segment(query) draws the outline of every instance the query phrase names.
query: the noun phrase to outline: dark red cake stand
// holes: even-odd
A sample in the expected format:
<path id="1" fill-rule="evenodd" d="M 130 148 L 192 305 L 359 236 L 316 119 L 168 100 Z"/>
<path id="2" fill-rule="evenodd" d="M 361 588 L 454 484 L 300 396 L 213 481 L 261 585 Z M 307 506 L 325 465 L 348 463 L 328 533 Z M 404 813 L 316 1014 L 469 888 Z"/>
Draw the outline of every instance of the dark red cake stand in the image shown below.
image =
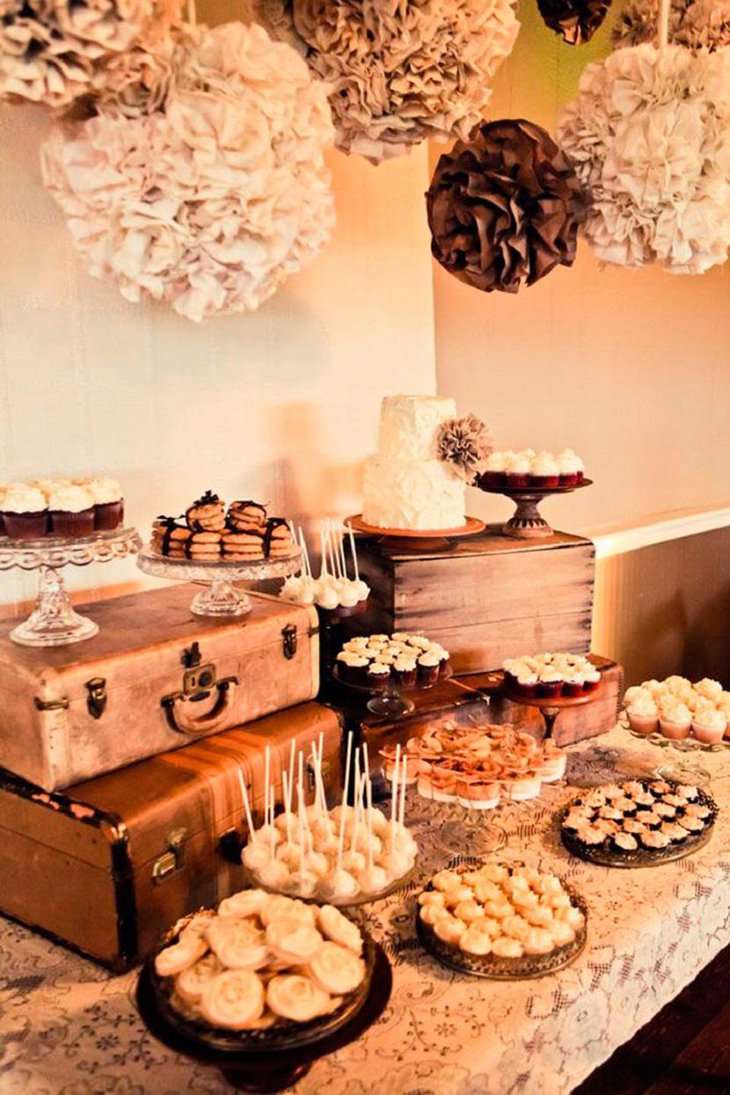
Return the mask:
<path id="1" fill-rule="evenodd" d="M 575 697 L 560 696 L 556 697 L 528 697 L 505 681 L 502 687 L 502 694 L 513 703 L 525 706 L 534 707 L 540 710 L 545 724 L 545 740 L 552 739 L 556 720 L 561 711 L 567 708 L 581 706 L 594 701 L 601 695 L 603 681 L 602 680 L 594 690 Z"/>
<path id="2" fill-rule="evenodd" d="M 592 480 L 585 478 L 579 482 L 571 485 L 547 488 L 541 487 L 512 488 L 508 486 L 492 486 L 480 481 L 475 485 L 484 492 L 504 495 L 513 501 L 516 506 L 515 513 L 509 521 L 502 526 L 502 534 L 511 538 L 526 539 L 542 538 L 552 536 L 554 531 L 539 512 L 539 505 L 543 499 L 551 495 L 567 494 L 592 485 Z"/>
<path id="3" fill-rule="evenodd" d="M 199 1063 L 219 1069 L 229 1084 L 236 1090 L 259 1093 L 284 1091 L 304 1077 L 316 1061 L 352 1043 L 380 1018 L 389 1000 L 392 989 L 392 974 L 390 964 L 382 948 L 375 943 L 375 960 L 369 993 L 362 1006 L 349 1022 L 320 1040 L 292 1049 L 266 1053 L 249 1050 L 240 1052 L 205 1047 L 178 1031 L 166 1020 L 159 1007 L 152 986 L 148 963 L 143 968 L 138 983 L 136 997 L 140 1016 L 153 1037 L 172 1050 Z"/>

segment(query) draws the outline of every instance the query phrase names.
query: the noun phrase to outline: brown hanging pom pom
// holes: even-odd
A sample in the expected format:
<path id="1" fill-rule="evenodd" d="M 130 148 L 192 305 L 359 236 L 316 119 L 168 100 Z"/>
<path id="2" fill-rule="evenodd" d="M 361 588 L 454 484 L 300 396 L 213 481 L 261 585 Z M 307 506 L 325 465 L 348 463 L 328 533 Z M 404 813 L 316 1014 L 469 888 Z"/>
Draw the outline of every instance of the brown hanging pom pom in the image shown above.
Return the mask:
<path id="1" fill-rule="evenodd" d="M 451 419 L 444 423 L 439 432 L 437 441 L 439 458 L 451 464 L 455 472 L 467 482 L 472 482 L 481 470 L 492 450 L 492 438 L 488 426 L 472 413 L 460 419 Z"/>
<path id="2" fill-rule="evenodd" d="M 571 45 L 578 45 L 589 41 L 602 24 L 610 6 L 611 0 L 537 0 L 538 8 L 547 26 L 552 30 L 563 37 L 564 41 Z"/>

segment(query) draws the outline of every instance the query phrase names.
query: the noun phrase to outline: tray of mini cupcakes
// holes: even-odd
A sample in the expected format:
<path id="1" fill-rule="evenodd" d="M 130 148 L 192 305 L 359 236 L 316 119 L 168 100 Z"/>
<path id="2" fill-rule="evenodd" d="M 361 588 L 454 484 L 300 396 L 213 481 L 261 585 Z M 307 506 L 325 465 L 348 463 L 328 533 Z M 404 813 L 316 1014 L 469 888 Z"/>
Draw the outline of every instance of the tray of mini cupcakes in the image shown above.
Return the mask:
<path id="1" fill-rule="evenodd" d="M 652 679 L 630 688 L 625 693 L 623 704 L 630 729 L 637 736 L 659 735 L 670 742 L 686 743 L 705 748 L 717 748 L 723 743 L 730 748 L 730 692 L 724 690 L 720 682 L 707 678 L 694 682 L 676 674 L 663 681 Z"/>
<path id="2" fill-rule="evenodd" d="M 78 540 L 121 529 L 124 517 L 124 503 L 121 485 L 116 480 L 104 476 L 72 478 L 46 478 L 0 486 L 0 536 L 25 542 L 52 537 L 67 540 Z"/>
<path id="3" fill-rule="evenodd" d="M 444 647 L 420 634 L 397 632 L 390 635 L 382 634 L 354 637 L 346 642 L 336 659 L 334 674 L 338 681 L 348 686 L 375 691 L 394 686 L 403 690 L 428 688 L 451 675 L 450 654 Z"/>

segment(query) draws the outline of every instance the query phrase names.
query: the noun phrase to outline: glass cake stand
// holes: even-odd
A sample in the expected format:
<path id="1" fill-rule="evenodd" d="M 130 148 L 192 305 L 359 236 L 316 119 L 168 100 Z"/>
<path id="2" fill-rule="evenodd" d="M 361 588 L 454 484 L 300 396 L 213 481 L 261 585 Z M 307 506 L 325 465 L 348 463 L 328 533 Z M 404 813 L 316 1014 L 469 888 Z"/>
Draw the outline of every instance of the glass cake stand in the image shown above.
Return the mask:
<path id="1" fill-rule="evenodd" d="M 246 592 L 236 589 L 232 583 L 236 581 L 253 582 L 287 577 L 298 572 L 301 565 L 301 554 L 298 549 L 291 555 L 275 560 L 265 559 L 249 562 L 216 560 L 209 562 L 184 558 L 173 558 L 159 555 L 147 546 L 138 555 L 137 564 L 141 570 L 152 576 L 168 579 L 204 583 L 206 587 L 193 598 L 190 607 L 191 614 L 204 617 L 231 618 L 245 615 L 251 611 L 251 602 Z"/>
<path id="2" fill-rule="evenodd" d="M 90 638 L 98 633 L 98 624 L 75 611 L 70 603 L 60 570 L 68 566 L 83 566 L 114 561 L 136 553 L 141 546 L 141 539 L 134 527 L 96 533 L 88 537 L 73 539 L 48 536 L 37 540 L 13 540 L 6 537 L 0 537 L 0 570 L 20 569 L 26 571 L 39 570 L 38 596 L 36 606 L 30 616 L 10 633 L 11 640 L 18 644 L 33 647 L 50 647 L 70 644 Z"/>
<path id="3" fill-rule="evenodd" d="M 655 771 L 656 776 L 663 779 L 700 786 L 707 786 L 711 781 L 711 772 L 696 760 L 697 754 L 717 753 L 730 750 L 730 740 L 724 739 L 720 742 L 711 744 L 701 742 L 694 738 L 674 739 L 667 738 L 657 731 L 647 735 L 631 729 L 625 710 L 619 717 L 619 724 L 635 739 L 645 742 L 665 752 L 663 762 L 658 764 Z"/>
<path id="4" fill-rule="evenodd" d="M 533 487 L 513 488 L 506 486 L 493 486 L 478 484 L 479 489 L 486 493 L 492 493 L 504 495 L 516 503 L 515 512 L 510 520 L 502 526 L 502 534 L 509 537 L 530 539 L 547 537 L 553 535 L 553 530 L 540 514 L 538 508 L 543 499 L 551 495 L 562 495 L 592 485 L 592 480 L 585 478 L 581 481 L 573 485 L 548 488 Z"/>
<path id="5" fill-rule="evenodd" d="M 452 671 L 450 665 L 445 673 L 429 684 L 418 684 L 411 686 L 403 685 L 388 677 L 381 686 L 366 684 L 357 684 L 344 680 L 339 671 L 339 667 L 336 663 L 331 676 L 341 687 L 355 692 L 371 696 L 366 705 L 368 710 L 377 716 L 386 719 L 399 719 L 413 713 L 415 709 L 415 703 L 409 698 L 409 694 L 428 690 L 451 677 Z"/>

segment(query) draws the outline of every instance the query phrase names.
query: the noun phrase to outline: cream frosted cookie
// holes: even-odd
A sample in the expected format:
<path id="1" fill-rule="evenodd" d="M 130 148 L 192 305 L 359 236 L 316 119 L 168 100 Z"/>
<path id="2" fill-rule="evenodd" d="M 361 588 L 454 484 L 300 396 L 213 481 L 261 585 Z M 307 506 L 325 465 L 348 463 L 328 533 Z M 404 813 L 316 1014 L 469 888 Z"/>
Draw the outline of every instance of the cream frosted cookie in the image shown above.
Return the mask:
<path id="1" fill-rule="evenodd" d="M 308 905 L 301 901 L 281 895 L 272 895 L 262 908 L 259 914 L 264 927 L 267 927 L 280 917 L 285 916 L 314 926 L 316 922 L 316 912 L 313 906 Z"/>
<path id="2" fill-rule="evenodd" d="M 354 991 L 363 981 L 365 974 L 365 966 L 361 958 L 348 948 L 336 942 L 325 942 L 312 957 L 309 964 L 310 973 L 316 984 L 325 991 L 333 995 L 345 995 Z"/>
<path id="3" fill-rule="evenodd" d="M 264 984 L 254 971 L 241 969 L 230 969 L 208 981 L 203 990 L 200 1000 L 200 1010 L 204 1018 L 214 1026 L 234 1030 L 243 1030 L 248 1028 L 263 1015 L 266 999 Z"/>
<path id="4" fill-rule="evenodd" d="M 233 917 L 244 918 L 252 916 L 260 912 L 270 899 L 269 894 L 260 889 L 251 889 L 241 891 L 221 901 L 218 907 L 218 917 Z"/>
<path id="5" fill-rule="evenodd" d="M 328 1014 L 333 1008 L 333 1002 L 330 994 L 322 989 L 307 976 L 300 974 L 280 974 L 271 979 L 266 990 L 266 999 L 268 1006 L 275 1015 L 298 1022 L 307 1022 L 322 1015 Z"/>
<path id="6" fill-rule="evenodd" d="M 223 972 L 225 968 L 215 954 L 209 953 L 179 974 L 176 979 L 175 988 L 180 997 L 189 1004 L 198 1005 L 205 987 L 212 978 Z"/>
<path id="7" fill-rule="evenodd" d="M 329 940 L 347 947 L 357 955 L 362 953 L 362 935 L 357 925 L 333 906 L 325 905 L 320 908 L 318 914 L 319 928 Z"/>
<path id="8" fill-rule="evenodd" d="M 209 946 L 205 939 L 201 936 L 192 933 L 186 936 L 182 934 L 177 942 L 163 949 L 155 958 L 155 970 L 159 976 L 176 976 L 195 963 L 207 953 Z"/>
<path id="9" fill-rule="evenodd" d="M 211 949 L 226 967 L 232 969 L 256 969 L 265 964 L 268 957 L 268 952 L 265 934 L 252 920 L 227 917 L 220 917 L 213 921 L 208 929 L 206 937 Z"/>
<path id="10" fill-rule="evenodd" d="M 275 958 L 295 963 L 304 963 L 311 959 L 324 941 L 322 936 L 316 928 L 300 919 L 289 916 L 280 916 L 266 927 L 266 943 L 271 953 Z"/>

